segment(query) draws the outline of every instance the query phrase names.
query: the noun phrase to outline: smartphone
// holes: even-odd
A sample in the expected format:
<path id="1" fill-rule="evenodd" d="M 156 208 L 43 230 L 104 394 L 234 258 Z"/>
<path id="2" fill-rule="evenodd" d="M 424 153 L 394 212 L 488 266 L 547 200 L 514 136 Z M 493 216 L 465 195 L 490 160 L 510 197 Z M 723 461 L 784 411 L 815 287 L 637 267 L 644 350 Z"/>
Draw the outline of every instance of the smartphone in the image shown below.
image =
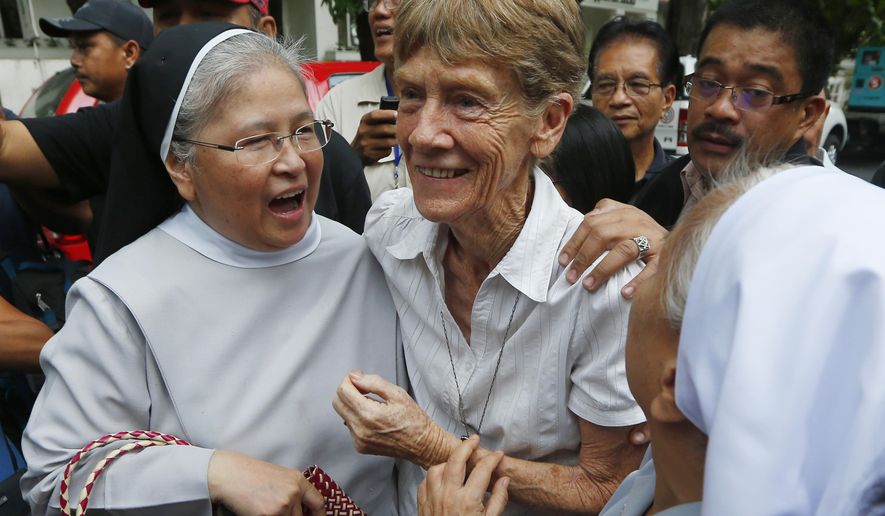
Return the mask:
<path id="1" fill-rule="evenodd" d="M 379 109 L 384 110 L 397 110 L 399 103 L 399 97 L 395 96 L 382 96 L 380 100 L 380 105 Z"/>

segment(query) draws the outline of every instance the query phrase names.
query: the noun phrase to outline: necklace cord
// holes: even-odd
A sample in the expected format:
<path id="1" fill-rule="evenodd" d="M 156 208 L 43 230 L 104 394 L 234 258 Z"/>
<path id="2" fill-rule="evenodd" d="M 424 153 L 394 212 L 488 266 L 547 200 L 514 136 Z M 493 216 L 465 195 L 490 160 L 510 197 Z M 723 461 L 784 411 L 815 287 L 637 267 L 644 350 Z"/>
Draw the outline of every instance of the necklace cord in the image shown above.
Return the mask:
<path id="1" fill-rule="evenodd" d="M 512 323 L 519 300 L 522 293 L 518 291 L 509 318 L 501 348 L 498 354 L 495 367 L 487 396 L 483 408 L 478 426 L 476 428 L 476 434 L 480 434 L 495 381 L 497 377 L 503 354 L 509 336 Z M 459 417 L 466 433 L 462 436 L 462 440 L 466 440 L 469 435 L 469 430 L 468 425 L 464 416 L 464 407 L 463 400 L 454 362 L 446 327 L 444 314 L 440 310 L 440 316 L 446 344 L 455 383 L 458 400 Z"/>

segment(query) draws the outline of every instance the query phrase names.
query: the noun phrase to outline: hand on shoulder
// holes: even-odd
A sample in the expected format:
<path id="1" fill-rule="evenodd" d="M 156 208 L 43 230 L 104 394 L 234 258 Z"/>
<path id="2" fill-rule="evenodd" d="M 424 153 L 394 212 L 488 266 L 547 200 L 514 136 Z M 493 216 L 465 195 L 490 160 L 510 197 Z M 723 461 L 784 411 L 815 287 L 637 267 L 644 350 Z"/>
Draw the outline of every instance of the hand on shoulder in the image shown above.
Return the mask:
<path id="1" fill-rule="evenodd" d="M 636 207 L 608 199 L 604 199 L 596 205 L 595 209 L 587 214 L 579 227 L 564 248 L 560 256 L 560 263 L 564 266 L 571 263 L 566 279 L 572 283 L 576 282 L 587 269 L 608 249 L 608 254 L 590 273 L 582 282 L 587 290 L 594 291 L 601 287 L 608 279 L 631 263 L 642 257 L 647 266 L 621 289 L 622 295 L 628 299 L 632 298 L 635 288 L 657 270 L 659 253 L 669 232 L 658 224 L 652 217 Z M 640 254 L 640 246 L 645 250 Z"/>

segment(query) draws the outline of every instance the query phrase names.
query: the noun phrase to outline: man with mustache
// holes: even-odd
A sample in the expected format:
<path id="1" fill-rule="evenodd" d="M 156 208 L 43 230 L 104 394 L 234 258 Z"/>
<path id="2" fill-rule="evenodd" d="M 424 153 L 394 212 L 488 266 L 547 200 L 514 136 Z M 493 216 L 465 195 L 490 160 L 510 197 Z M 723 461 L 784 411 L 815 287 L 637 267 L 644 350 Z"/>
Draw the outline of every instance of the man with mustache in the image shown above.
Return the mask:
<path id="1" fill-rule="evenodd" d="M 594 290 L 638 256 L 647 262 L 647 268 L 622 289 L 623 296 L 630 298 L 638 285 L 657 269 L 657 255 L 669 230 L 683 212 L 714 186 L 714 181 L 738 154 L 744 152 L 754 161 L 786 160 L 799 164 L 821 164 L 807 155 L 802 137 L 824 112 L 827 101 L 818 94 L 826 84 L 834 53 L 833 34 L 820 11 L 799 0 L 734 0 L 723 5 L 709 19 L 700 37 L 697 70 L 685 83 L 690 93 L 687 124 L 689 154 L 675 161 L 665 168 L 638 193 L 631 206 L 608 200 L 601 201 L 564 248 L 561 263 L 573 262 L 567 277 L 572 282 L 606 249 L 612 250 L 584 280 L 584 287 Z"/>
<path id="2" fill-rule="evenodd" d="M 652 182 L 638 197 L 635 204 L 666 228 L 672 226 L 682 211 L 691 206 L 712 187 L 714 180 L 742 148 L 754 159 L 782 159 L 798 163 L 821 164 L 816 159 L 807 157 L 803 135 L 825 111 L 827 102 L 817 94 L 826 84 L 833 53 L 831 34 L 819 13 L 794 1 L 767 2 L 737 1 L 722 6 L 710 19 L 701 35 L 696 72 L 685 81 L 691 97 L 688 110 L 688 154 L 661 172 L 661 180 Z M 767 9 L 760 4 L 772 4 Z"/>

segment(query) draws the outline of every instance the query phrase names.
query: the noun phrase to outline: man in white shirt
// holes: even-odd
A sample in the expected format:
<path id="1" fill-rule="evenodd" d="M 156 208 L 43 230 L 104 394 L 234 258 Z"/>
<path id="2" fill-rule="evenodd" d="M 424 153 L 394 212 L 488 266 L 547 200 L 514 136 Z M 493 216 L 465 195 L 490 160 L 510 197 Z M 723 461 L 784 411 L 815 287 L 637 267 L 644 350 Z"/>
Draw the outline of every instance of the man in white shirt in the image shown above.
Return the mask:
<path id="1" fill-rule="evenodd" d="M 335 124 L 335 128 L 351 145 L 361 158 L 373 202 L 382 192 L 410 185 L 404 160 L 396 142 L 396 110 L 380 109 L 380 97 L 394 95 L 392 84 L 393 66 L 393 45 L 395 16 L 400 0 L 365 0 L 364 5 L 369 14 L 369 21 L 377 58 L 383 64 L 371 72 L 345 82 L 332 89 L 322 100 L 317 109 L 317 118 L 330 120 Z"/>

